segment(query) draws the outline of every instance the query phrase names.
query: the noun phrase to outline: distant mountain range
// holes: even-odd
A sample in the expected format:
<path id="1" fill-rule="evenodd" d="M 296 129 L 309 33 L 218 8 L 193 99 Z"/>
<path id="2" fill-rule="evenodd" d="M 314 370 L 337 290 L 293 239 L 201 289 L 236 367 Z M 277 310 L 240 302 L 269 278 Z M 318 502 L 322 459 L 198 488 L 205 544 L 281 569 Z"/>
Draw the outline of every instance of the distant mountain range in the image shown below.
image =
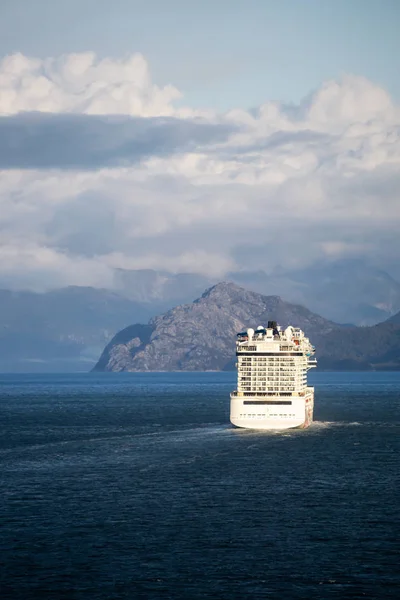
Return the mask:
<path id="1" fill-rule="evenodd" d="M 236 273 L 229 279 L 244 287 L 265 294 L 277 294 L 289 301 L 307 306 L 310 310 L 338 323 L 348 323 L 356 325 L 373 325 L 389 318 L 400 311 L 400 283 L 383 270 L 371 266 L 360 260 L 344 260 L 331 263 L 322 262 L 306 269 L 294 271 L 278 271 L 271 276 L 261 273 Z"/>
<path id="2" fill-rule="evenodd" d="M 271 274 L 260 271 L 244 271 L 228 273 L 224 278 L 245 288 L 266 295 L 278 295 L 287 301 L 305 306 L 328 319 L 340 323 L 350 323 L 356 325 L 372 325 L 385 320 L 400 311 L 400 283 L 383 270 L 370 265 L 363 260 L 346 260 L 331 262 L 319 262 L 306 269 L 291 271 L 280 269 Z M 165 272 L 148 270 L 127 271 L 117 270 L 115 276 L 115 290 L 137 302 L 158 303 L 159 309 L 163 303 L 164 309 L 195 300 L 207 287 L 217 284 L 218 280 L 194 274 L 173 274 Z"/>
<path id="3" fill-rule="evenodd" d="M 370 327 L 361 327 L 339 325 L 315 314 L 303 307 L 286 302 L 277 296 L 266 296 L 246 290 L 232 283 L 220 283 L 208 290 L 197 300 L 192 303 L 177 307 L 153 319 L 146 325 L 133 325 L 119 332 L 107 346 L 95 367 L 97 371 L 199 371 L 231 369 L 234 365 L 234 341 L 237 332 L 251 326 L 265 325 L 268 320 L 275 319 L 283 326 L 290 324 L 301 327 L 316 346 L 320 367 L 327 369 L 400 369 L 400 313 L 381 325 Z"/>
<path id="4" fill-rule="evenodd" d="M 163 313 L 176 306 L 189 303 L 218 282 L 211 278 L 196 274 L 173 274 L 162 271 L 116 269 L 113 291 L 88 287 L 69 287 L 42 293 L 0 290 L 0 371 L 57 371 L 61 372 L 90 370 L 98 359 L 104 347 L 118 331 L 133 323 L 146 324 L 150 318 Z M 372 325 L 385 320 L 400 311 L 400 284 L 384 271 L 372 267 L 361 261 L 346 261 L 320 264 L 306 270 L 293 272 L 280 270 L 269 276 L 264 271 L 230 273 L 228 279 L 247 289 L 268 296 L 279 296 L 292 303 L 304 305 L 327 320 L 345 324 Z"/>
<path id="5" fill-rule="evenodd" d="M 319 368 L 327 370 L 400 370 L 400 312 L 384 322 L 371 327 L 350 327 L 345 332 L 341 329 L 333 330 L 320 340 L 317 355 L 319 359 Z"/>
<path id="6" fill-rule="evenodd" d="M 42 294 L 30 292 L 12 292 L 0 289 L 0 370 L 4 372 L 27 372 L 44 371 L 48 372 L 85 371 L 90 370 L 105 345 L 118 330 L 137 320 L 147 321 L 153 313 L 141 305 L 107 290 L 81 287 L 70 287 Z"/>

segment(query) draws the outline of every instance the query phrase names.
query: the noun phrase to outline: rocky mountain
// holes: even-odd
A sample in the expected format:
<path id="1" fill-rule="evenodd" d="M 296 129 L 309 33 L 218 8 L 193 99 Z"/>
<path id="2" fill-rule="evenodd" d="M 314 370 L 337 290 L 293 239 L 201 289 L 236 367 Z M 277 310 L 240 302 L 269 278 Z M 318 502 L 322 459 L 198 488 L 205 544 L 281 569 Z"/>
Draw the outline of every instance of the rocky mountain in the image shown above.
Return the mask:
<path id="1" fill-rule="evenodd" d="M 381 324 L 368 327 L 345 326 L 336 324 L 313 313 L 304 307 L 286 302 L 277 296 L 266 296 L 245 290 L 232 283 L 220 283 L 208 290 L 195 302 L 178 307 L 150 320 L 149 325 L 133 325 L 118 333 L 106 347 L 94 370 L 103 371 L 179 371 L 232 369 L 234 364 L 234 342 L 237 331 L 264 323 L 271 319 L 277 320 L 283 326 L 290 324 L 301 327 L 316 346 L 320 369 L 333 370 L 364 370 L 381 369 L 400 370 L 400 312 Z"/>
<path id="2" fill-rule="evenodd" d="M 45 293 L 0 291 L 0 370 L 4 372 L 26 371 L 88 371 L 95 363 L 105 344 L 122 328 L 134 321 L 147 321 L 154 313 L 148 305 L 132 301 L 110 291 L 85 287 L 69 287 Z"/>
<path id="3" fill-rule="evenodd" d="M 164 313 L 176 305 L 187 304 L 200 296 L 203 290 L 218 283 L 211 278 L 196 274 L 172 274 L 165 271 L 116 269 L 113 291 L 88 287 L 69 287 L 42 293 L 23 291 L 15 292 L 0 289 L 0 371 L 54 371 L 65 372 L 88 370 L 95 364 L 103 348 L 119 330 L 132 323 L 147 323 L 151 317 Z M 387 273 L 363 262 L 346 260 L 319 264 L 304 270 L 291 272 L 279 270 L 270 275 L 262 271 L 229 273 L 229 279 L 245 288 L 266 296 L 279 296 L 294 304 L 300 304 L 331 321 L 367 325 L 383 321 L 400 311 L 400 284 Z"/>
<path id="4" fill-rule="evenodd" d="M 106 347 L 95 369 L 102 371 L 133 371 L 218 370 L 232 368 L 234 360 L 234 342 L 237 332 L 247 327 L 266 323 L 270 319 L 276 319 L 283 327 L 290 323 L 305 330 L 316 344 L 324 336 L 337 330 L 346 329 L 313 313 L 304 307 L 288 303 L 277 296 L 266 296 L 245 290 L 232 283 L 220 283 L 209 289 L 197 300 L 190 304 L 179 306 L 151 320 L 147 326 L 133 325 L 118 333 Z"/>

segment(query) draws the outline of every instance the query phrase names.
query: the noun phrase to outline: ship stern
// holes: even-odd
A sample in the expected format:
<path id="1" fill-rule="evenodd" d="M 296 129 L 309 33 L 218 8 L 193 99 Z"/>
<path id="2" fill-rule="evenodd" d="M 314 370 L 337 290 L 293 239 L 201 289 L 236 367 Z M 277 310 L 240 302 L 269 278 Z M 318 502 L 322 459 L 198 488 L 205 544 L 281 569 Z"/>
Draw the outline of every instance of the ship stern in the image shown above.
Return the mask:
<path id="1" fill-rule="evenodd" d="M 283 399 L 279 396 L 263 399 L 257 396 L 252 397 L 239 395 L 236 391 L 231 393 L 230 406 L 230 421 L 234 426 L 242 428 L 264 430 L 281 430 L 297 428 L 305 429 L 313 422 L 314 388 L 307 388 L 305 394 Z"/>

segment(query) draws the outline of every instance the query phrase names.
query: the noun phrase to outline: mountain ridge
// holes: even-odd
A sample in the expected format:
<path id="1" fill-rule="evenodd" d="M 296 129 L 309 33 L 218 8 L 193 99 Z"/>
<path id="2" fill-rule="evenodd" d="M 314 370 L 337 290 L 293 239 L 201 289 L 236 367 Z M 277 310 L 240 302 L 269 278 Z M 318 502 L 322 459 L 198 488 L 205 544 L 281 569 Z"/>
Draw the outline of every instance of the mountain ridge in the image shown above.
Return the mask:
<path id="1" fill-rule="evenodd" d="M 191 304 L 181 305 L 151 319 L 148 324 L 151 330 L 146 330 L 146 335 L 150 334 L 147 343 L 135 327 L 131 332 L 136 336 L 123 345 L 117 335 L 107 346 L 94 370 L 129 371 L 225 370 L 231 362 L 234 354 L 234 342 L 237 332 L 249 326 L 264 323 L 273 318 L 285 326 L 290 323 L 305 329 L 314 340 L 318 340 L 320 336 L 343 327 L 313 313 L 304 307 L 286 302 L 278 296 L 266 296 L 246 290 L 230 282 L 223 282 L 209 288 Z"/>
<path id="2" fill-rule="evenodd" d="M 217 283 L 206 277 L 193 274 L 173 275 L 164 271 L 140 270 L 119 273 L 119 284 L 113 289 L 73 286 L 43 292 L 0 290 L 0 372 L 62 372 L 85 371 L 95 365 L 101 352 L 117 332 L 133 323 L 145 324 L 172 308 L 193 302 L 212 294 Z M 352 329 L 351 316 L 359 313 L 356 322 L 366 324 L 389 318 L 389 322 L 396 323 L 400 320 L 399 313 L 394 311 L 399 302 L 398 285 L 385 271 L 370 268 L 363 263 L 347 261 L 308 269 L 308 276 L 293 273 L 293 278 L 298 280 L 293 297 L 304 296 L 313 302 L 300 302 L 287 296 L 291 284 L 280 271 L 273 281 L 264 271 L 250 272 L 239 295 L 249 291 L 270 298 L 269 307 L 278 309 L 286 301 L 298 307 L 307 306 L 313 313 Z M 346 291 L 357 269 L 361 273 L 346 297 Z M 335 311 L 343 320 L 327 318 L 334 305 Z M 227 275 L 228 281 L 219 283 L 239 285 L 231 280 L 231 275 L 238 279 L 240 273 Z M 324 311 L 314 310 L 314 304 L 324 307 Z M 354 302 L 346 312 L 349 301 Z M 312 277 L 305 284 L 303 278 Z M 332 344 L 340 343 L 334 338 Z M 227 288 L 234 294 L 234 288 Z M 326 305 L 327 293 L 330 299 Z M 372 334 L 381 339 L 382 335 Z"/>

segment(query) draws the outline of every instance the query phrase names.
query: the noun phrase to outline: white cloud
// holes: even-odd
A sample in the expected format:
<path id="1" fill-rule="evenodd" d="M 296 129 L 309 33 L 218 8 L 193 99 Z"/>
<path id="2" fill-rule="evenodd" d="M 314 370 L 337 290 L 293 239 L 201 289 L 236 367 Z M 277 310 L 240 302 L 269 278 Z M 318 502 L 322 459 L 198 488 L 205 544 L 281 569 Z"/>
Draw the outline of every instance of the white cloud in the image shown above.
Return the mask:
<path id="1" fill-rule="evenodd" d="M 94 115 L 121 114 L 139 116 L 170 116 L 173 112 L 171 102 L 181 97 L 179 91 L 173 86 L 160 87 L 152 83 L 147 62 L 142 55 L 136 54 L 123 60 L 97 59 L 94 53 L 86 53 L 66 55 L 58 59 L 51 58 L 44 60 L 33 59 L 17 54 L 5 57 L 0 64 L 0 114 L 7 115 L 14 114 L 22 111 L 61 112 L 81 113 Z"/>
<path id="2" fill-rule="evenodd" d="M 89 53 L 39 61 L 19 55 L 4 59 L 0 67 L 0 113 L 6 120 L 25 110 L 60 114 L 101 115 L 119 114 L 153 119 L 169 117 L 176 123 L 200 115 L 209 128 L 226 127 L 225 137 L 211 135 L 201 144 L 193 138 L 190 148 L 178 147 L 161 155 L 146 133 L 141 141 L 148 142 L 148 151 L 139 163 L 124 167 L 81 169 L 64 171 L 55 147 L 53 168 L 0 171 L 0 280 L 20 286 L 53 286 L 65 283 L 111 285 L 113 267 L 148 268 L 206 273 L 218 277 L 235 268 L 272 268 L 278 265 L 301 266 L 321 257 L 371 255 L 383 263 L 399 254 L 400 200 L 400 111 L 385 91 L 362 77 L 346 76 L 340 81 L 328 81 L 297 107 L 268 103 L 253 111 L 238 109 L 223 115 L 173 105 L 180 93 L 172 86 L 159 87 L 152 83 L 145 59 L 138 54 L 124 60 L 97 60 L 94 54 Z M 82 149 L 93 131 L 84 126 L 68 140 Z M 135 141 L 135 133 L 126 133 L 126 142 Z"/>
<path id="3" fill-rule="evenodd" d="M 1 260 L 0 265 L 1 280 L 4 287 L 40 291 L 64 286 L 65 284 L 72 285 L 102 287 L 113 287 L 113 270 L 100 261 L 83 257 L 70 256 L 52 248 L 19 239 L 13 244 L 1 244 L 0 249 Z"/>
<path id="4" fill-rule="evenodd" d="M 350 126 L 355 123 L 371 123 L 371 120 L 379 119 L 384 122 L 393 118 L 394 107 L 387 92 L 362 77 L 345 76 L 341 82 L 330 81 L 326 83 L 315 93 L 311 97 L 311 101 L 306 104 L 306 112 L 308 120 L 314 127 L 318 127 L 325 131 L 340 131 L 343 126 Z"/>

